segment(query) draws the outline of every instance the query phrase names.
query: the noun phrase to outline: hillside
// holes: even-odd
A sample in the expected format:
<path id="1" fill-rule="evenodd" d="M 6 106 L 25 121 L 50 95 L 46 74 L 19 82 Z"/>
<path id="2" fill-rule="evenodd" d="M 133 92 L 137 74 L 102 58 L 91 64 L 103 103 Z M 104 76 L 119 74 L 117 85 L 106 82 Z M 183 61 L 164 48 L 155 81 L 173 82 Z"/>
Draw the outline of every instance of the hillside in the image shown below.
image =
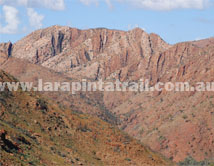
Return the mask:
<path id="1" fill-rule="evenodd" d="M 1 159 L 0 164 L 5 166 L 8 165 L 100 165 L 122 165 L 120 166 L 129 165 L 149 166 L 156 165 L 171 165 L 170 163 L 141 144 L 137 141 L 131 138 L 113 126 L 97 118 L 82 114 L 77 114 L 70 110 L 63 110 L 51 101 L 46 100 L 36 93 L 22 92 L 20 90 L 16 92 L 5 91 L 0 93 L 0 151 Z M 8 82 L 17 81 L 16 79 L 2 71 L 0 71 L 0 82 Z"/>
<path id="2" fill-rule="evenodd" d="M 135 69 L 140 69 L 140 67 L 149 62 L 151 56 L 156 53 L 163 51 L 171 46 L 166 43 L 156 34 L 148 34 L 144 31 L 138 28 L 128 32 L 116 30 L 100 29 L 81 30 L 73 28 L 57 26 L 53 26 L 48 28 L 36 31 L 19 41 L 13 45 L 12 53 L 13 57 L 25 59 L 36 64 L 39 64 L 46 67 L 65 74 L 73 78 L 86 78 L 91 79 L 106 78 L 111 77 L 109 78 L 117 77 L 120 72 L 122 77 L 126 78 L 126 76 L 131 75 Z"/>
<path id="3" fill-rule="evenodd" d="M 154 150 L 158 151 L 177 162 L 182 161 L 190 155 L 198 161 L 208 159 L 212 159 L 214 153 L 213 149 L 214 143 L 214 117 L 213 113 L 214 109 L 214 104 L 213 91 L 209 92 L 169 92 L 163 91 L 159 93 L 140 93 L 131 97 L 120 105 L 116 106 L 113 110 L 118 115 L 120 115 L 120 119 L 124 119 L 121 126 L 125 131 L 146 143 Z M 198 42 L 181 43 L 174 46 L 168 50 L 162 53 L 159 59 L 159 65 L 155 66 L 158 75 L 157 79 L 162 82 L 184 82 L 188 81 L 191 85 L 195 85 L 198 82 L 213 82 L 214 78 L 214 70 L 213 66 L 214 62 L 214 47 L 213 39 L 210 39 Z M 203 42 L 207 42 L 207 44 L 202 45 Z M 200 43 L 201 47 L 196 43 Z M 156 78 L 154 74 L 152 78 Z"/>
<path id="4" fill-rule="evenodd" d="M 214 82 L 214 38 L 197 41 L 193 41 L 169 45 L 156 34 L 149 34 L 138 28 L 132 30 L 127 32 L 118 30 L 98 29 L 81 30 L 67 27 L 54 26 L 48 28 L 35 31 L 11 46 L 10 43 L 0 45 L 1 54 L 0 59 L 2 62 L 1 68 L 15 76 L 22 81 L 35 80 L 39 78 L 50 80 L 80 80 L 84 78 L 91 80 L 97 80 L 101 78 L 105 81 L 119 79 L 122 81 L 138 81 L 140 78 L 149 79 L 151 86 L 158 82 L 190 82 L 191 86 L 198 82 Z M 176 162 L 180 162 L 191 157 L 198 161 L 213 160 L 214 154 L 214 105 L 214 101 L 213 92 L 163 92 L 147 92 L 143 93 L 133 92 L 116 92 L 90 93 L 79 94 L 75 96 L 61 93 L 49 93 L 45 95 L 76 111 L 81 110 L 82 112 L 98 116 L 108 122 L 117 124 L 125 132 L 141 141 L 153 150 L 161 153 L 168 158 Z M 72 101 L 73 105 L 68 101 Z"/>
<path id="5" fill-rule="evenodd" d="M 78 95 L 74 95 L 70 92 L 40 92 L 44 95 L 60 104 L 61 107 L 66 107 L 76 111 L 77 112 L 81 113 L 85 113 L 97 116 L 102 119 L 113 124 L 117 124 L 117 119 L 104 105 L 103 101 L 99 100 L 103 95 L 97 92 L 98 93 L 86 93 L 82 92 L 77 94 Z M 1 69 L 9 73 L 17 78 L 21 81 L 25 82 L 34 82 L 36 86 L 38 82 L 38 79 L 43 79 L 43 81 L 52 82 L 70 82 L 73 80 L 72 79 L 62 74 L 41 66 L 39 65 L 33 64 L 28 62 L 28 61 L 11 57 L 10 59 L 6 58 L 6 60 L 0 65 L 0 69 Z M 5 57 L 7 56 L 3 53 L 0 57 Z"/>

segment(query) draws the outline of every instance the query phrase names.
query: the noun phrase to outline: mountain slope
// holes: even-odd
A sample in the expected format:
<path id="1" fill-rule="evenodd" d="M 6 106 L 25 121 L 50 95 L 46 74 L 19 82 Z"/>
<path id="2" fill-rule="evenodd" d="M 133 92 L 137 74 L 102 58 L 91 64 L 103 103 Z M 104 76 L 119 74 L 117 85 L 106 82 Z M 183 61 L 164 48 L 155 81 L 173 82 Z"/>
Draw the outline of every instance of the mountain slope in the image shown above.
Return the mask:
<path id="1" fill-rule="evenodd" d="M 141 78 L 149 79 L 152 86 L 158 82 L 183 82 L 188 81 L 192 85 L 198 82 L 205 81 L 213 81 L 214 67 L 214 39 L 212 38 L 199 41 L 193 41 L 176 44 L 172 46 L 163 41 L 160 37 L 154 34 L 149 34 L 138 28 L 128 32 L 115 30 L 100 29 L 80 30 L 67 27 L 55 26 L 37 31 L 36 31 L 16 43 L 12 47 L 12 57 L 20 58 L 53 70 L 58 72 L 73 80 L 80 80 L 84 78 L 91 80 L 95 80 L 102 78 L 105 80 L 115 80 L 116 77 L 122 81 L 128 81 L 132 80 L 137 81 Z M 126 92 L 108 92 L 92 94 L 87 96 L 88 101 L 94 103 L 99 100 L 99 105 L 104 107 L 107 112 L 114 117 L 119 118 L 119 127 L 145 144 L 150 146 L 153 150 L 158 151 L 177 162 L 183 161 L 187 158 L 191 157 L 198 161 L 213 159 L 214 155 L 213 147 L 214 138 L 213 136 L 214 132 L 213 115 L 214 107 L 213 92 L 163 92 L 146 93 Z M 4 62 L 3 68 L 11 73 L 18 73 L 19 77 L 27 80 L 31 76 L 30 72 L 32 69 L 30 64 L 24 77 L 22 72 L 16 72 L 19 68 L 10 69 L 10 66 L 16 66 L 16 59 L 11 64 L 11 57 L 4 56 L 2 58 Z M 8 43 L 2 46 L 2 52 L 8 53 Z M 75 106 L 82 106 L 78 101 Z M 28 68 L 20 65 L 20 69 Z M 47 76 L 41 73 L 42 77 Z M 54 79 L 58 77 L 54 75 Z M 46 73 L 44 69 L 42 72 Z M 39 75 L 37 72 L 37 79 Z"/>
<path id="2" fill-rule="evenodd" d="M 170 163 L 158 155 L 146 148 L 135 140 L 129 137 L 116 128 L 96 118 L 85 115 L 76 114 L 68 110 L 63 110 L 53 103 L 44 99 L 38 94 L 19 91 L 15 92 L 10 92 L 6 90 L 0 93 L 0 145 L 1 165 L 74 165 L 137 165 L 142 166 L 151 165 L 170 165 Z M 16 81 L 16 79 L 2 71 L 0 71 L 0 82 L 9 82 Z"/>
<path id="3" fill-rule="evenodd" d="M 210 92 L 166 92 L 166 91 L 150 93 L 140 93 L 134 96 L 130 96 L 129 101 L 124 102 L 120 105 L 116 106 L 113 110 L 123 121 L 121 126 L 125 131 L 146 143 L 154 150 L 158 151 L 177 162 L 182 161 L 189 156 L 194 157 L 198 162 L 207 159 L 213 159 L 214 133 L 214 117 L 213 113 L 214 109 L 213 102 L 214 104 L 213 90 Z M 213 39 L 203 40 L 205 41 L 183 43 L 177 44 L 161 54 L 157 65 L 153 64 L 154 68 L 158 74 L 153 75 L 152 83 L 158 80 L 162 82 L 189 82 L 192 86 L 199 82 L 213 82 L 214 78 L 214 70 L 213 66 L 214 62 L 214 46 Z"/>
<path id="4" fill-rule="evenodd" d="M 102 98 L 102 94 L 98 93 L 86 93 L 82 92 L 75 95 L 74 95 L 70 92 L 41 92 L 42 94 L 58 103 L 63 107 L 66 107 L 76 111 L 80 113 L 80 112 L 88 114 L 97 116 L 102 119 L 112 124 L 116 124 L 117 122 L 117 118 L 107 109 L 105 107 L 102 100 L 98 99 Z M 47 68 L 43 67 L 42 66 L 30 63 L 28 61 L 11 57 L 9 58 L 4 58 L 4 64 L 3 62 L 0 66 L 0 70 L 1 69 L 14 76 L 23 82 L 33 82 L 36 87 L 38 83 L 38 79 L 42 79 L 45 82 L 69 82 L 73 81 L 72 79 L 62 74 L 56 72 Z M 6 55 L 2 53 L 2 57 L 6 57 Z"/>
<path id="5" fill-rule="evenodd" d="M 165 50 L 171 46 L 166 43 L 156 34 L 149 34 L 138 28 L 128 32 L 116 30 L 100 29 L 79 30 L 74 28 L 55 26 L 52 27 L 36 31 L 19 41 L 13 45 L 12 54 L 15 57 L 25 59 L 31 62 L 47 67 L 56 71 L 65 73 L 73 78 L 86 78 L 93 79 L 113 77 L 117 75 L 118 78 L 120 72 L 124 73 L 123 75 L 132 73 L 134 69 L 143 65 L 138 62 L 141 61 L 147 63 L 152 55 Z"/>

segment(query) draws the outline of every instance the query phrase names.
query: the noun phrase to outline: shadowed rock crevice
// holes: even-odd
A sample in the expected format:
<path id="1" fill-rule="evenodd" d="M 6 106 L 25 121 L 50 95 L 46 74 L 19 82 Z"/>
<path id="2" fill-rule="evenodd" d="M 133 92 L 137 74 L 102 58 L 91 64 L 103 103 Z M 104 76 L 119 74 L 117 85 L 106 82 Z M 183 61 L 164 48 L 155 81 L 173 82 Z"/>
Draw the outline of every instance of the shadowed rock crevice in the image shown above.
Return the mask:
<path id="1" fill-rule="evenodd" d="M 6 43 L 0 43 L 0 54 L 1 52 L 7 55 L 7 57 L 11 57 L 12 55 L 13 48 L 13 44 L 10 42 Z"/>
<path id="2" fill-rule="evenodd" d="M 60 31 L 59 30 L 58 37 L 57 48 L 57 52 L 60 53 L 62 52 L 62 46 L 64 38 L 64 34 Z"/>
<path id="3" fill-rule="evenodd" d="M 55 44 L 55 39 L 54 35 L 52 35 L 51 40 L 51 55 L 54 56 L 56 55 Z"/>
<path id="4" fill-rule="evenodd" d="M 10 41 L 8 48 L 8 57 L 11 57 L 12 55 L 12 49 L 13 45 Z"/>
<path id="5" fill-rule="evenodd" d="M 91 61 L 91 59 L 89 53 L 86 51 L 84 51 L 84 54 L 87 61 Z"/>
<path id="6" fill-rule="evenodd" d="M 39 62 L 39 53 L 38 48 L 36 51 L 35 62 L 36 60 L 35 64 L 38 64 Z"/>
<path id="7" fill-rule="evenodd" d="M 16 150 L 16 151 L 20 150 L 20 148 L 12 142 L 6 138 L 7 132 L 8 131 L 3 130 L 1 131 L 0 132 L 0 145 L 2 148 L 4 150 L 9 153 L 13 152 L 12 151 L 12 150 Z"/>

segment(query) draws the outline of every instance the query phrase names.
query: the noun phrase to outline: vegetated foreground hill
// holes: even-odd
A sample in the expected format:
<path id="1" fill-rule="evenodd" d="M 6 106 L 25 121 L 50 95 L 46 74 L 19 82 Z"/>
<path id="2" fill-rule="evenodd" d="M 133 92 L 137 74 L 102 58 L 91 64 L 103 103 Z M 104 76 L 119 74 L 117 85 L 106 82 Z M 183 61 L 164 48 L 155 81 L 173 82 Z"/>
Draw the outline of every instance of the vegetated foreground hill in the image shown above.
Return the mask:
<path id="1" fill-rule="evenodd" d="M 13 92 L 6 90 L 0 93 L 0 157 L 1 155 L 0 165 L 6 166 L 9 165 L 100 165 L 113 165 L 117 166 L 132 165 L 146 166 L 167 165 L 171 165 L 171 163 L 142 145 L 137 141 L 131 138 L 113 126 L 97 118 L 82 114 L 78 114 L 71 111 L 62 109 L 52 102 L 46 100 L 36 93 L 23 92 L 20 90 Z M 17 81 L 16 79 L 2 71 L 0 71 L 0 82 L 12 82 Z"/>
<path id="2" fill-rule="evenodd" d="M 34 63 L 61 73 L 74 80 L 86 78 L 92 80 L 96 80 L 100 78 L 107 80 L 113 80 L 117 78 L 123 81 L 138 81 L 140 78 L 149 79 L 152 85 L 158 82 L 183 82 L 188 81 L 192 86 L 197 82 L 214 81 L 214 38 L 204 40 L 191 42 L 179 43 L 172 46 L 163 41 L 158 35 L 153 34 L 149 34 L 138 28 L 127 32 L 115 30 L 100 29 L 80 30 L 67 27 L 54 26 L 49 28 L 36 31 L 11 46 L 11 42 L 0 46 L 7 56 L 2 56 L 0 60 L 4 62 L 1 66 L 7 71 L 19 76 L 20 79 L 31 77 L 31 67 L 25 72 L 17 72 L 19 68 L 13 69 L 18 60 L 11 60 L 11 56 L 27 60 Z M 187 158 L 193 158 L 198 161 L 213 159 L 214 155 L 214 113 L 214 103 L 213 92 L 163 92 L 145 93 L 128 92 L 122 93 L 117 92 L 111 93 L 104 92 L 103 94 L 97 93 L 93 95 L 86 95 L 88 103 L 95 103 L 99 100 L 99 105 L 106 110 L 109 118 L 102 119 L 109 119 L 112 117 L 119 119 L 119 127 L 145 144 L 150 146 L 153 150 L 158 151 L 177 162 L 183 161 Z M 18 65 L 24 70 L 27 66 Z M 106 114 L 102 114 L 101 118 L 106 116 Z M 46 71 L 42 69 L 43 73 L 50 71 Z M 90 110 L 96 111 L 94 107 Z M 86 113 L 88 109 L 83 109 Z M 68 96 L 67 101 L 71 100 Z M 81 105 L 77 103 L 76 106 Z"/>
<path id="3" fill-rule="evenodd" d="M 96 116 L 112 124 L 116 124 L 117 123 L 117 119 L 104 105 L 103 100 L 99 100 L 103 98 L 103 94 L 98 92 L 94 92 L 90 93 L 79 92 L 75 95 L 72 94 L 72 92 L 42 92 L 42 94 L 51 99 L 57 102 L 62 107 L 66 107 L 71 109 L 74 111 L 81 113 L 85 113 Z M 11 57 L 9 58 L 3 58 L 7 56 L 4 54 L 0 54 L 0 58 L 4 59 L 4 62 L 0 65 L 0 69 L 1 69 L 9 73 L 17 78 L 21 81 L 26 82 L 34 82 L 34 86 L 38 86 L 38 79 L 42 79 L 44 83 L 45 82 L 70 82 L 75 80 L 49 69 L 42 66 L 30 63 L 28 61 Z"/>

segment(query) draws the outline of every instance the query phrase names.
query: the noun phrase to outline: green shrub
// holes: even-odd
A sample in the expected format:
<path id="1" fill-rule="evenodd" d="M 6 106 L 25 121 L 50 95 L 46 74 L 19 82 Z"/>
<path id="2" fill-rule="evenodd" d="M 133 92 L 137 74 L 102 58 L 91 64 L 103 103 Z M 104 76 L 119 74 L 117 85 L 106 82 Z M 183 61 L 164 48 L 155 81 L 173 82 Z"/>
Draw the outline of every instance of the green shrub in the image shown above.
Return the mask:
<path id="1" fill-rule="evenodd" d="M 211 166 L 211 163 L 207 161 L 202 161 L 198 162 L 193 158 L 190 156 L 191 157 L 187 157 L 184 161 L 179 163 L 180 166 Z"/>

